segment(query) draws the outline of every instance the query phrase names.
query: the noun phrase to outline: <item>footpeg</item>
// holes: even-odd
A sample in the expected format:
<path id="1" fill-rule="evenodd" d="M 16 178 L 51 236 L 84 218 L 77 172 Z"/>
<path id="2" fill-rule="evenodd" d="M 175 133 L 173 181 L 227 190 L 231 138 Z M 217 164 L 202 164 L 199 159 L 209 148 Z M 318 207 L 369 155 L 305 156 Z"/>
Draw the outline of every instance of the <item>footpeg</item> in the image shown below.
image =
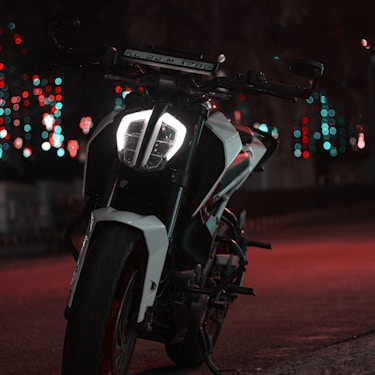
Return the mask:
<path id="1" fill-rule="evenodd" d="M 265 249 L 270 250 L 272 249 L 272 245 L 269 243 L 257 241 L 251 240 L 247 240 L 246 244 L 248 248 L 249 247 L 256 247 Z"/>
<path id="2" fill-rule="evenodd" d="M 232 285 L 228 290 L 229 292 L 234 293 L 249 295 L 256 296 L 256 294 L 253 288 L 245 287 L 237 285 Z"/>

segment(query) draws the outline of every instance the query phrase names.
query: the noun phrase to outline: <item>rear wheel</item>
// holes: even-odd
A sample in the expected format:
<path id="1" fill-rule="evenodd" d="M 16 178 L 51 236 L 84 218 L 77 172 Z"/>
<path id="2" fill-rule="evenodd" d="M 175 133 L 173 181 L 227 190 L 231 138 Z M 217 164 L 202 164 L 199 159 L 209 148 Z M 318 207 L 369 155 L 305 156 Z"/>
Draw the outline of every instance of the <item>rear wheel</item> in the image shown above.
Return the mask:
<path id="1" fill-rule="evenodd" d="M 189 330 L 181 341 L 174 343 L 166 343 L 166 350 L 168 355 L 178 366 L 187 368 L 200 366 L 206 359 L 207 350 L 212 351 L 218 339 L 223 324 L 228 311 L 229 306 L 233 301 L 233 297 L 232 293 L 222 292 L 218 295 L 210 297 L 215 299 L 214 304 L 207 300 L 207 296 L 202 295 L 198 306 L 201 306 L 200 323 L 203 332 Z M 225 264 L 218 263 L 216 266 L 214 265 L 210 272 L 210 277 L 221 280 L 227 276 L 228 268 Z M 234 238 L 232 229 L 225 222 L 221 222 L 219 235 L 228 238 Z M 218 255 L 229 255 L 233 252 L 226 242 L 219 242 L 216 251 Z"/>
<path id="2" fill-rule="evenodd" d="M 184 368 L 188 368 L 200 366 L 205 360 L 205 349 L 203 342 L 202 333 L 197 330 L 195 331 L 188 331 L 182 341 L 173 344 L 169 343 L 166 344 L 166 350 L 169 357 L 175 362 L 177 366 Z M 215 307 L 210 307 L 207 303 L 202 318 L 202 326 L 204 335 L 204 339 L 207 343 L 209 347 L 213 348 L 218 338 L 228 309 L 228 305 L 224 305 L 222 310 Z"/>
<path id="3" fill-rule="evenodd" d="M 135 346 L 137 335 L 133 328 L 138 314 L 140 298 L 142 290 L 145 268 L 145 244 L 139 232 L 131 228 L 115 223 L 107 223 L 101 228 L 90 246 L 77 287 L 72 307 L 69 313 L 65 336 L 62 369 L 62 375 L 98 375 L 123 375 L 127 372 Z"/>

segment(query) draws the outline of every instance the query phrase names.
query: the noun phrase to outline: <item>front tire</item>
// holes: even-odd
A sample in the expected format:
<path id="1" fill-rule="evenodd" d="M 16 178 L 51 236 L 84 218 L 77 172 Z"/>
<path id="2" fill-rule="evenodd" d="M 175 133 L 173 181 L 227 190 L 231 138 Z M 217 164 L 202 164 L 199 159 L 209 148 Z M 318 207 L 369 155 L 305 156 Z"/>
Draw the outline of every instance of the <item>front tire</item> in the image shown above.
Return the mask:
<path id="1" fill-rule="evenodd" d="M 118 223 L 106 223 L 101 225 L 88 251 L 78 284 L 71 309 L 69 313 L 65 336 L 62 366 L 62 375 L 123 375 L 127 372 L 135 346 L 137 334 L 133 328 L 137 318 L 145 271 L 146 257 L 145 244 L 140 232 Z"/>

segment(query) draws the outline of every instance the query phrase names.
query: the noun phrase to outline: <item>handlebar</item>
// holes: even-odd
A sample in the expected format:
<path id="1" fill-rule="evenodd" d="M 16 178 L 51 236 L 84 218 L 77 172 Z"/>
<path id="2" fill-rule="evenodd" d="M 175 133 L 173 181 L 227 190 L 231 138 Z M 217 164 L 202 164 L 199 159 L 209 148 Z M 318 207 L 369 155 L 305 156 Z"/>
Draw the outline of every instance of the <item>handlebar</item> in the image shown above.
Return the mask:
<path id="1" fill-rule="evenodd" d="M 170 88 L 172 82 L 176 90 L 191 96 L 205 95 L 222 98 L 230 98 L 230 92 L 236 92 L 253 95 L 258 94 L 266 94 L 293 101 L 299 98 L 307 98 L 313 90 L 319 77 L 323 74 L 323 64 L 310 60 L 299 61 L 297 74 L 311 78 L 308 84 L 304 87 L 272 82 L 268 82 L 263 73 L 251 71 L 245 74 L 241 73 L 234 77 L 217 77 L 197 80 L 197 77 L 208 76 L 214 76 L 223 60 L 223 54 L 217 62 L 203 60 L 203 56 L 189 54 L 152 47 L 145 49 L 134 49 L 128 48 L 118 51 L 112 47 L 99 48 L 95 53 L 78 51 L 74 49 L 64 47 L 55 36 L 55 30 L 61 30 L 60 25 L 64 30 L 67 19 L 63 17 L 53 24 L 50 33 L 50 38 L 56 47 L 60 57 L 68 58 L 68 63 L 64 61 L 53 65 L 77 65 L 83 67 L 93 67 L 102 71 L 106 78 L 122 81 L 126 83 L 140 86 L 159 87 L 167 80 Z M 75 28 L 80 25 L 78 21 L 70 25 Z"/>
<path id="2" fill-rule="evenodd" d="M 294 86 L 280 83 L 268 82 L 264 74 L 259 72 L 249 72 L 245 75 L 240 73 L 237 77 L 219 77 L 201 84 L 200 88 L 204 90 L 219 88 L 224 88 L 236 92 L 241 92 L 245 94 L 265 94 L 275 96 L 293 101 L 297 98 L 308 98 L 315 85 L 315 82 L 306 87 Z"/>

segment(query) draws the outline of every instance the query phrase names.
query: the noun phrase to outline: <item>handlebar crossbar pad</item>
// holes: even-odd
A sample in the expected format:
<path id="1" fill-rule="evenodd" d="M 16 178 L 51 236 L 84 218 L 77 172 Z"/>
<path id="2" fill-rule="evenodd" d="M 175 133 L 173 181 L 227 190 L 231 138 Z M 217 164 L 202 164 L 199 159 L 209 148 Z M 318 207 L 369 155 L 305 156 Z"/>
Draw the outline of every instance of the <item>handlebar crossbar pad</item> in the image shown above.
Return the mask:
<path id="1" fill-rule="evenodd" d="M 130 49 L 126 49 L 123 53 L 122 58 L 127 61 L 134 62 L 155 67 L 176 70 L 184 72 L 193 73 L 203 75 L 210 75 L 216 72 L 218 68 L 218 63 L 207 62 L 199 60 L 194 60 L 176 56 L 163 54 L 140 50 Z"/>

